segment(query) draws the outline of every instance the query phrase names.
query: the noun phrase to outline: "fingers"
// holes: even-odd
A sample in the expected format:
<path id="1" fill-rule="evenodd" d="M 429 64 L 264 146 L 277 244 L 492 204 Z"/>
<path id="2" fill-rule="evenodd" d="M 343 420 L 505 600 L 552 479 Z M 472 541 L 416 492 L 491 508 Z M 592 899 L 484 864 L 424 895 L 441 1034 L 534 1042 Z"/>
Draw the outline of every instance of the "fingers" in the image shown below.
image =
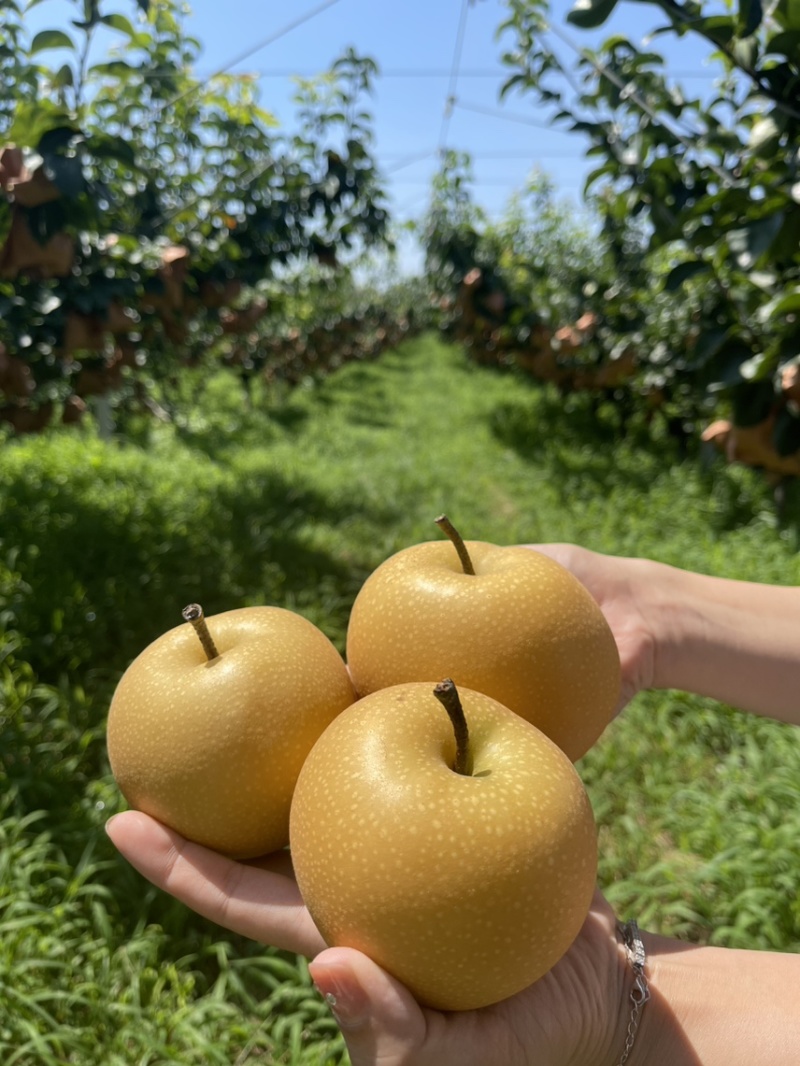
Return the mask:
<path id="1" fill-rule="evenodd" d="M 406 988 L 360 952 L 345 948 L 331 948 L 318 955 L 309 966 L 312 979 L 331 1007 L 347 1044 L 352 1066 L 507 1066 L 519 1066 L 530 1061 L 527 1051 L 509 1046 L 508 1035 L 513 1027 L 502 1010 L 470 1011 L 443 1013 L 421 1007 Z"/>
<path id="2" fill-rule="evenodd" d="M 551 543 L 527 543 L 521 546 L 546 555 L 567 566 L 567 561 L 574 552 L 575 547 L 572 543 L 553 542 Z"/>
<path id="3" fill-rule="evenodd" d="M 426 1014 L 406 989 L 361 953 L 347 948 L 333 948 L 325 951 L 311 963 L 309 969 L 313 980 L 330 1005 L 344 1036 L 353 1066 L 412 1066 L 426 1066 L 434 1061 L 423 1048 L 427 1044 L 428 1028 Z M 449 1060 L 445 1057 L 436 1061 L 442 1066 Z"/>
<path id="4" fill-rule="evenodd" d="M 294 880 L 286 875 L 286 857 L 279 855 L 255 864 L 239 863 L 191 842 L 141 812 L 129 811 L 114 817 L 107 825 L 107 833 L 120 852 L 143 876 L 202 915 L 218 924 L 257 941 L 311 957 L 326 946 L 306 910 Z"/>
<path id="5" fill-rule="evenodd" d="M 592 574 L 596 573 L 603 556 L 577 545 L 567 542 L 554 542 L 550 543 L 523 544 L 522 546 L 547 556 L 565 568 L 569 570 L 580 580 L 585 583 L 585 579 L 591 579 Z"/>

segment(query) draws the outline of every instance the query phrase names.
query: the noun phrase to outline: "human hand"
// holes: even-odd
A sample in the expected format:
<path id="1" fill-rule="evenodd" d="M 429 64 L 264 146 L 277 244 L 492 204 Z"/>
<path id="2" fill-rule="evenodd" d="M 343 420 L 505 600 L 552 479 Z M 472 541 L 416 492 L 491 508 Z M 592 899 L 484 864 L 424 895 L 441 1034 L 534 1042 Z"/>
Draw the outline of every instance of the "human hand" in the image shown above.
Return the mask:
<path id="1" fill-rule="evenodd" d="M 550 557 L 572 572 L 587 589 L 601 609 L 615 637 L 620 657 L 622 680 L 618 712 L 640 691 L 655 686 L 657 644 L 654 611 L 650 609 L 649 594 L 652 590 L 654 565 L 648 560 L 604 555 L 572 544 L 551 543 L 523 545 Z"/>
<path id="2" fill-rule="evenodd" d="M 199 913 L 225 927 L 257 941 L 313 958 L 310 974 L 337 1016 L 354 1066 L 524 1066 L 596 1066 L 612 1059 L 624 1040 L 625 966 L 617 944 L 614 913 L 598 892 L 588 917 L 574 945 L 552 970 L 528 989 L 498 1004 L 478 1011 L 442 1013 L 421 1007 L 405 988 L 361 953 L 348 948 L 327 948 L 301 899 L 287 851 L 256 862 L 238 863 L 190 842 L 144 814 L 130 811 L 111 819 L 106 830 L 117 848 L 146 878 Z"/>

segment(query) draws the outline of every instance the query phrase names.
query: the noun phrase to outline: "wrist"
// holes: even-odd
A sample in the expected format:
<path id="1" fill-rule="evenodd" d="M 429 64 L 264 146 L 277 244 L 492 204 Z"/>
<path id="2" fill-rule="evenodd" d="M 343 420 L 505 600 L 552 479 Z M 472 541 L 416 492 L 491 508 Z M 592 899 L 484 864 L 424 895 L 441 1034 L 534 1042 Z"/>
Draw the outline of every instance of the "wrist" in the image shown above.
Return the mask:
<path id="1" fill-rule="evenodd" d="M 647 956 L 646 971 L 651 998 L 643 1010 L 627 1066 L 727 1066 L 739 1062 L 791 1066 L 800 1060 L 800 956 L 771 952 L 698 946 L 647 933 L 641 933 Z M 617 1058 L 612 1060 L 612 1066 L 618 1066 L 626 1045 L 623 1034 Z"/>
<path id="2" fill-rule="evenodd" d="M 800 590 L 795 587 L 760 584 L 700 574 L 660 564 L 650 564 L 647 590 L 643 592 L 643 610 L 653 637 L 653 688 L 678 689 L 718 700 L 741 709 L 800 724 L 797 695 L 800 678 L 800 653 L 795 636 L 800 624 Z"/>
<path id="3" fill-rule="evenodd" d="M 652 644 L 652 687 L 656 689 L 681 688 L 685 663 L 696 653 L 694 649 L 701 639 L 702 615 L 696 606 L 696 591 L 693 586 L 696 575 L 667 564 L 648 561 L 642 610 L 647 622 Z"/>

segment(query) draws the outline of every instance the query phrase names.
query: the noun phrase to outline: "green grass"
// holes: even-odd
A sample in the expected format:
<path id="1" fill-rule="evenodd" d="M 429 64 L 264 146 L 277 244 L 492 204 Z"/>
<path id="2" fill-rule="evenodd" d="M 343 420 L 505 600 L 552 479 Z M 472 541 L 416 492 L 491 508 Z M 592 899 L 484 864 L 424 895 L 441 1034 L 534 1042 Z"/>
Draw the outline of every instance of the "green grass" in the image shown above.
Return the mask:
<path id="1" fill-rule="evenodd" d="M 260 394 L 248 409 L 235 376 L 217 375 L 177 427 L 134 424 L 136 443 L 102 443 L 88 430 L 5 443 L 0 479 L 0 787 L 0 1062 L 22 1066 L 59 1064 L 282 1063 L 310 1066 L 343 1061 L 343 1047 L 324 1005 L 314 996 L 303 961 L 261 949 L 221 931 L 147 886 L 112 852 L 101 826 L 120 804 L 105 758 L 104 729 L 108 700 L 122 668 L 151 638 L 179 621 L 183 604 L 198 599 L 209 613 L 251 603 L 277 603 L 301 611 L 342 647 L 349 607 L 363 579 L 386 555 L 410 543 L 439 536 L 432 519 L 445 510 L 466 537 L 499 541 L 573 540 L 605 552 L 645 555 L 706 572 L 767 582 L 800 583 L 796 493 L 778 522 L 769 490 L 757 473 L 697 458 L 683 462 L 669 437 L 620 439 L 613 406 L 594 412 L 588 403 L 467 362 L 460 351 L 424 337 L 373 363 L 354 364 L 286 395 Z M 723 945 L 800 949 L 800 905 L 796 888 L 800 861 L 800 731 L 675 692 L 641 695 L 580 764 L 601 828 L 601 881 L 615 905 L 650 928 Z"/>

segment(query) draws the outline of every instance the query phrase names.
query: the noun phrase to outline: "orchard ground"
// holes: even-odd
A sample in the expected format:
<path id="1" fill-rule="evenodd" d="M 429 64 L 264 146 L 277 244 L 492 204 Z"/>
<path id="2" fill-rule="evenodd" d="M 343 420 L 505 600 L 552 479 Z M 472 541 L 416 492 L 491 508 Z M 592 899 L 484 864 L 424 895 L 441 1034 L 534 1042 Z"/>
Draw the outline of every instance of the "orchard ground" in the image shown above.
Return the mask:
<path id="1" fill-rule="evenodd" d="M 792 491 L 780 522 L 760 474 L 698 455 L 682 460 L 667 436 L 618 436 L 613 407 L 592 411 L 592 401 L 468 362 L 461 350 L 424 335 L 374 362 L 355 363 L 284 395 L 256 389 L 248 406 L 237 377 L 225 371 L 192 383 L 198 400 L 180 425 L 132 424 L 125 440 L 101 442 L 89 426 L 4 443 L 0 483 L 0 754 L 0 1059 L 9 1066 L 49 1066 L 100 1061 L 109 1066 L 276 1063 L 310 1066 L 347 1061 L 334 1023 L 313 991 L 304 962 L 255 946 L 218 929 L 144 884 L 113 852 L 101 827 L 121 805 L 105 757 L 105 716 L 115 681 L 147 641 L 178 622 L 183 604 L 199 599 L 209 614 L 246 604 L 273 603 L 301 611 L 343 648 L 348 609 L 363 579 L 385 556 L 410 543 L 440 536 L 433 519 L 445 510 L 466 537 L 506 543 L 569 539 L 601 551 L 648 556 L 696 570 L 756 581 L 800 584 L 797 499 Z M 643 926 L 698 942 L 800 951 L 800 909 L 795 888 L 800 856 L 800 731 L 676 692 L 640 695 L 579 765 L 600 825 L 600 881 L 620 915 L 634 914 Z"/>

